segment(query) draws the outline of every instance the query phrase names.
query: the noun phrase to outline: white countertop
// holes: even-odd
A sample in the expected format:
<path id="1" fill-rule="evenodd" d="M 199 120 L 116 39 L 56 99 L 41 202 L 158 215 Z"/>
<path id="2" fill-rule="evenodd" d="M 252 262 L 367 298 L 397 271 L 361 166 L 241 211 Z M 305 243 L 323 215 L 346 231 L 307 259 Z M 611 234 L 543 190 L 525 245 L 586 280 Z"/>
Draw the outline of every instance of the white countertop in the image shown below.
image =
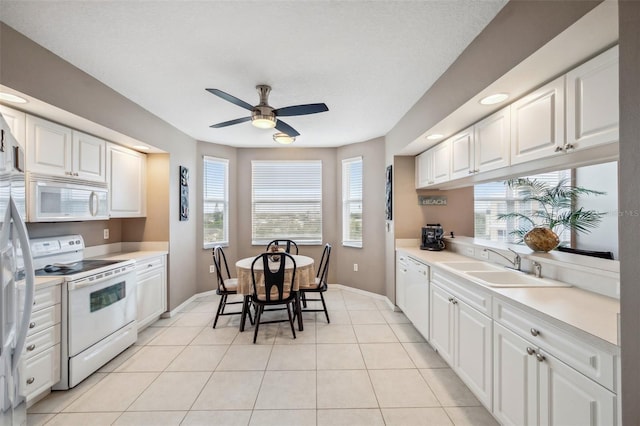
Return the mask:
<path id="1" fill-rule="evenodd" d="M 36 289 L 49 287 L 54 285 L 61 284 L 63 280 L 60 276 L 36 276 L 35 279 L 35 285 Z"/>
<path id="2" fill-rule="evenodd" d="M 544 314 L 552 320 L 561 322 L 612 344 L 618 345 L 617 315 L 620 311 L 619 300 L 573 287 L 489 287 L 483 286 L 491 291 L 497 296 L 514 302 Z M 453 252 L 443 251 L 438 252 L 421 250 L 414 247 L 398 247 L 397 251 L 402 251 L 414 258 L 436 267 L 441 262 L 469 260 L 471 259 Z M 464 273 L 458 272 L 457 275 L 471 281 Z M 456 273 L 447 268 L 442 268 L 451 273 Z"/>
<path id="3" fill-rule="evenodd" d="M 114 253 L 110 253 L 96 257 L 105 260 L 130 260 L 141 261 L 160 256 L 167 255 L 167 251 L 157 250 L 143 250 L 139 251 L 121 252 Z"/>

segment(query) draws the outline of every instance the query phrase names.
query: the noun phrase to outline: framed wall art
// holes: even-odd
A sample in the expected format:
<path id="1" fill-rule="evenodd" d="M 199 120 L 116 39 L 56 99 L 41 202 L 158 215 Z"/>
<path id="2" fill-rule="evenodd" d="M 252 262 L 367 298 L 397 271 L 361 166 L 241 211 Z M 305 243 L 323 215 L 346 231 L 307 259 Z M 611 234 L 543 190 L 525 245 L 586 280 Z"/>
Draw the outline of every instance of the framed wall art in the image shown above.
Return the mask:
<path id="1" fill-rule="evenodd" d="M 392 165 L 388 165 L 386 169 L 385 200 L 385 204 L 386 220 L 392 220 Z"/>
<path id="2" fill-rule="evenodd" d="M 188 184 L 189 178 L 189 171 L 187 167 L 179 166 L 180 192 L 180 199 L 179 206 L 180 210 L 179 215 L 179 221 L 187 221 L 189 217 L 189 188 Z"/>

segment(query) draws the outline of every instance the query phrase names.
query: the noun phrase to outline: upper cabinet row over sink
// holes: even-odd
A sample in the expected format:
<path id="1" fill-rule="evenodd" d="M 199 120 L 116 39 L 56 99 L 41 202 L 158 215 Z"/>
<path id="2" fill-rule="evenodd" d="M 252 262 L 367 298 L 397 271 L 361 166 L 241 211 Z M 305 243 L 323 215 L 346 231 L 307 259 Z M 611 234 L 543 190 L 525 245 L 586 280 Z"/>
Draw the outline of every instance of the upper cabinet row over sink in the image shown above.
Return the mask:
<path id="1" fill-rule="evenodd" d="M 618 47 L 615 46 L 473 125 L 426 151 L 416 157 L 416 188 L 436 188 L 446 183 L 476 176 L 489 171 L 504 170 L 502 177 L 519 173 L 532 172 L 554 164 L 549 159 L 564 156 L 553 160 L 567 168 L 579 163 L 597 162 L 605 159 L 602 153 L 594 153 L 591 159 L 588 149 L 618 142 Z M 502 175 L 494 173 L 490 176 L 499 179 Z M 565 157 L 579 152 L 581 156 Z"/>
<path id="2" fill-rule="evenodd" d="M 1 105 L 0 110 L 15 137 L 25 151 L 26 163 L 26 172 L 36 174 L 71 179 L 71 183 L 76 180 L 80 183 L 93 182 L 109 185 L 109 217 L 146 217 L 146 155 L 119 145 L 63 125 Z"/>

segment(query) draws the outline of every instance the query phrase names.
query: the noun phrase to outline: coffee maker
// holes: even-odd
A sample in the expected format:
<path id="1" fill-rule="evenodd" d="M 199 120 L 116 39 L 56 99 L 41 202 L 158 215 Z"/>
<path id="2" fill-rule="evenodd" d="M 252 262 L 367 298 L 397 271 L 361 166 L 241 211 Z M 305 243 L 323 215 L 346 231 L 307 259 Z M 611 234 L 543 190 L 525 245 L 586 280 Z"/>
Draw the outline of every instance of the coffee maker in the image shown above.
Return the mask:
<path id="1" fill-rule="evenodd" d="M 444 230 L 440 224 L 428 224 L 422 228 L 421 242 L 420 249 L 425 250 L 436 251 L 440 251 L 444 249 L 445 245 L 443 239 Z"/>

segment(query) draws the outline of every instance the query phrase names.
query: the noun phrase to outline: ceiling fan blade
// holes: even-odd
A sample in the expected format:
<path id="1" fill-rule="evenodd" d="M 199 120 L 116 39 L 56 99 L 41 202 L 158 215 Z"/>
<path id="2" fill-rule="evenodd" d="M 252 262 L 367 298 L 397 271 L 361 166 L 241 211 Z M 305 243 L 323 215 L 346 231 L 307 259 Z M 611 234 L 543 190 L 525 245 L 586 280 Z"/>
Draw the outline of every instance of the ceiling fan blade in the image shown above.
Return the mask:
<path id="1" fill-rule="evenodd" d="M 284 122 L 280 120 L 278 120 L 277 119 L 275 128 L 281 132 L 286 134 L 292 137 L 296 137 L 300 135 L 301 134 Z"/>
<path id="2" fill-rule="evenodd" d="M 223 122 L 209 126 L 212 128 L 219 128 L 233 125 L 245 122 L 251 120 L 251 117 L 242 117 L 244 118 L 240 118 Z"/>
<path id="3" fill-rule="evenodd" d="M 209 89 L 208 87 L 207 91 L 221 98 L 237 105 L 250 111 L 254 110 L 254 106 L 231 95 L 218 89 Z"/>
<path id="4" fill-rule="evenodd" d="M 323 103 L 317 103 L 311 104 L 300 105 L 285 107 L 274 110 L 274 113 L 278 116 L 293 116 L 313 114 L 328 111 L 327 105 Z"/>

